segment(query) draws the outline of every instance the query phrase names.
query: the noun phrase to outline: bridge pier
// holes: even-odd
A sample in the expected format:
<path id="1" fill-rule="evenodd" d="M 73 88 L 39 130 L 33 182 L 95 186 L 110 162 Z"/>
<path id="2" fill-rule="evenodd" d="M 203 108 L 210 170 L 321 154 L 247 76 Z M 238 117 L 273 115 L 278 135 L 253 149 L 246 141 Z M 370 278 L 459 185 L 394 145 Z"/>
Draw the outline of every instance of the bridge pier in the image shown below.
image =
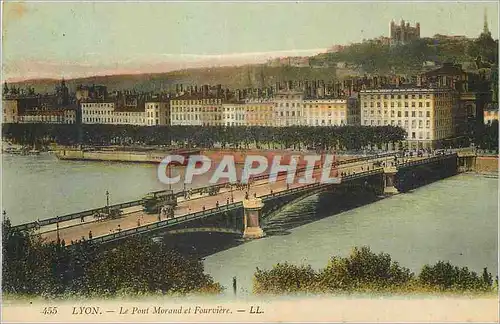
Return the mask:
<path id="1" fill-rule="evenodd" d="M 262 199 L 258 198 L 255 199 L 243 200 L 244 214 L 244 228 L 243 239 L 256 239 L 265 236 L 265 234 L 260 226 L 259 221 L 262 211 L 263 206 Z"/>
<path id="2" fill-rule="evenodd" d="M 397 168 L 395 167 L 384 167 L 384 193 L 387 194 L 395 194 L 399 192 L 395 186 L 395 176 L 397 172 Z"/>
<path id="3" fill-rule="evenodd" d="M 459 172 L 463 172 L 474 171 L 475 169 L 476 160 L 476 156 L 475 154 L 471 154 L 469 155 L 466 154 L 462 155 L 458 155 L 458 170 Z"/>

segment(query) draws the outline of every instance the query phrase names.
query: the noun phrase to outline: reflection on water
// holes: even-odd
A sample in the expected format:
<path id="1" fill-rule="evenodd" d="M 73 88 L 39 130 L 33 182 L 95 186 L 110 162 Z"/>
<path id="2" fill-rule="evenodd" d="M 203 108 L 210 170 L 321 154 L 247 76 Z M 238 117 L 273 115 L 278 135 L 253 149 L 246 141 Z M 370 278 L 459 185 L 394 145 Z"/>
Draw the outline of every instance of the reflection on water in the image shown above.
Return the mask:
<path id="1" fill-rule="evenodd" d="M 110 192 L 110 203 L 114 204 L 138 199 L 150 191 L 168 189 L 168 185 L 162 184 L 157 178 L 157 166 L 153 164 L 80 161 L 60 161 L 52 154 L 45 153 L 38 156 L 24 156 L 2 155 L 2 189 L 3 207 L 14 224 L 29 222 L 39 219 L 44 219 L 94 208 L 105 206 L 106 202 L 106 191 Z M 192 185 L 187 184 L 185 188 L 205 186 L 211 177 L 212 171 L 202 175 L 194 177 Z M 177 168 L 173 167 L 171 173 L 172 177 L 183 174 L 185 168 Z M 181 182 L 171 185 L 174 191 L 183 190 L 183 184 Z"/>
<path id="2" fill-rule="evenodd" d="M 327 199 L 321 200 L 319 196 L 310 197 L 299 204 L 283 212 L 280 216 L 281 220 L 302 218 L 320 218 L 318 220 L 289 230 L 290 235 L 277 235 L 265 237 L 207 257 L 205 261 L 206 271 L 226 287 L 231 287 L 231 277 L 237 276 L 239 285 L 243 291 L 251 291 L 253 274 L 256 268 L 269 269 L 278 262 L 288 262 L 296 264 L 310 264 L 315 268 L 324 267 L 331 256 L 336 255 L 346 256 L 354 246 L 368 245 L 376 252 L 386 251 L 396 260 L 413 271 L 418 272 L 422 265 L 440 260 L 448 260 L 454 264 L 468 267 L 479 272 L 486 266 L 493 274 L 498 270 L 497 258 L 498 253 L 497 236 L 498 223 L 497 188 L 497 180 L 467 175 L 459 175 L 429 185 L 408 193 L 395 196 L 331 216 L 322 218 L 335 202 Z"/>

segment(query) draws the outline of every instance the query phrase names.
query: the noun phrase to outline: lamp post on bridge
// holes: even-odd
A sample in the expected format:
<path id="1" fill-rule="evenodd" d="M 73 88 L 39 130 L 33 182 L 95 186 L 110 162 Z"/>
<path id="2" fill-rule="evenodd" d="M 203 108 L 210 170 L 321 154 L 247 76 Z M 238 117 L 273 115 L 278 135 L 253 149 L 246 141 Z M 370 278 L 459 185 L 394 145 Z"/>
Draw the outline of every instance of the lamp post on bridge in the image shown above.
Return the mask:
<path id="1" fill-rule="evenodd" d="M 109 193 L 107 189 L 106 191 L 106 207 L 108 215 L 109 215 Z"/>
<path id="2" fill-rule="evenodd" d="M 57 238 L 57 242 L 59 245 L 60 241 L 59 225 L 59 216 L 57 216 L 56 230 Z"/>
<path id="3" fill-rule="evenodd" d="M 171 178 L 171 164 L 168 165 L 169 178 Z M 172 190 L 172 185 L 170 181 L 169 184 L 169 190 Z"/>

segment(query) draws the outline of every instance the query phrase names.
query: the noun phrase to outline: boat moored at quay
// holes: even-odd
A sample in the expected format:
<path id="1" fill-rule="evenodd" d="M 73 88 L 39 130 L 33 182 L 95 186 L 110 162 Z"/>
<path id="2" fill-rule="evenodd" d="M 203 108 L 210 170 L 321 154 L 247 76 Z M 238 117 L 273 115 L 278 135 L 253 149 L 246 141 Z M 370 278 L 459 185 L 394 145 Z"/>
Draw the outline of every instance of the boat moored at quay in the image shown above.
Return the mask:
<path id="1" fill-rule="evenodd" d="M 135 149 L 113 148 L 83 148 L 79 149 L 60 149 L 55 152 L 56 157 L 62 160 L 98 161 L 119 162 L 152 163 L 159 163 L 168 155 L 180 155 L 185 157 L 185 162 L 182 164 L 186 165 L 191 155 L 196 155 L 200 154 L 200 150 L 182 149 L 167 150 L 149 149 Z"/>

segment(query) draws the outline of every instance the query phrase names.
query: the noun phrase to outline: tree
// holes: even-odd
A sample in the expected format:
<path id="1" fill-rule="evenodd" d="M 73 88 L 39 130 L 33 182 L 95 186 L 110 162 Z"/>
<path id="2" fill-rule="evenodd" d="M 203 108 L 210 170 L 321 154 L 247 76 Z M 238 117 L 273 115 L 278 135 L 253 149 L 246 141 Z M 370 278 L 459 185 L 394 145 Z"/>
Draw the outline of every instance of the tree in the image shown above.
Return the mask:
<path id="1" fill-rule="evenodd" d="M 316 282 L 317 280 L 317 273 L 309 266 L 297 266 L 286 263 L 279 263 L 268 271 L 257 269 L 254 275 L 253 284 L 254 282 L 253 291 L 257 294 L 265 293 L 272 294 L 278 294 L 302 292 L 313 292 L 317 290 Z"/>
<path id="2" fill-rule="evenodd" d="M 481 278 L 474 272 L 465 267 L 460 268 L 452 265 L 448 262 L 439 261 L 434 265 L 425 265 L 420 272 L 418 279 L 421 284 L 432 289 L 445 290 L 471 291 L 486 290 L 491 289 L 492 279 L 490 283 L 489 277 L 491 276 L 485 268 L 483 274 L 483 278 Z"/>
<path id="3" fill-rule="evenodd" d="M 348 257 L 344 258 L 340 257 L 332 257 L 326 268 L 319 273 L 320 286 L 331 292 L 339 290 L 342 291 L 347 291 L 362 289 L 387 289 L 396 286 L 402 286 L 409 283 L 413 276 L 409 269 L 402 267 L 396 262 L 392 261 L 390 256 L 384 253 L 376 254 L 371 251 L 367 246 L 359 248 L 355 248 Z"/>
<path id="4" fill-rule="evenodd" d="M 222 287 L 209 276 L 203 273 L 203 265 L 200 260 L 187 258 L 149 239 L 131 239 L 113 249 L 103 246 L 97 247 L 87 241 L 68 247 L 58 242 L 45 242 L 40 240 L 38 236 L 28 232 L 20 231 L 11 226 L 10 220 L 2 222 L 2 246 L 3 250 L 2 267 L 3 274 L 2 291 L 7 293 L 55 297 L 68 294 L 90 296 L 115 295 L 119 293 L 135 294 L 162 293 L 221 293 Z"/>

